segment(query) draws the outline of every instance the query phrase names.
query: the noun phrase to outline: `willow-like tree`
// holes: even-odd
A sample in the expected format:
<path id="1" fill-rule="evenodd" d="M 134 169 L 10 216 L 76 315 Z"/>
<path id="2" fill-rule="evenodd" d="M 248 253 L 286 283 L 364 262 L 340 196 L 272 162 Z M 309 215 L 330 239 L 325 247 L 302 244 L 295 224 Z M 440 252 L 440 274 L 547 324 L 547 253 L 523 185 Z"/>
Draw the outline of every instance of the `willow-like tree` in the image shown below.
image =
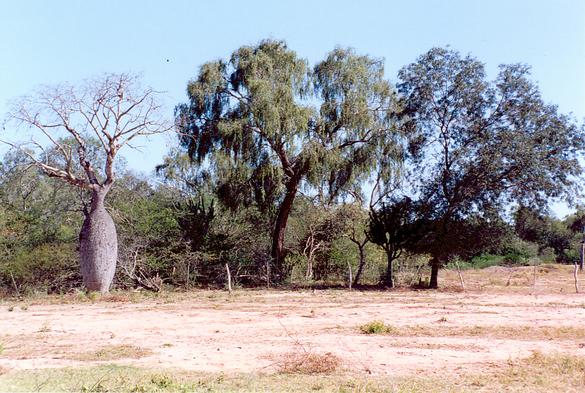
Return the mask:
<path id="1" fill-rule="evenodd" d="M 272 238 L 272 276 L 277 280 L 284 278 L 284 240 L 288 217 L 299 189 L 304 186 L 316 193 L 326 193 L 330 201 L 357 188 L 378 164 L 380 155 L 388 160 L 399 159 L 398 134 L 393 128 L 392 116 L 395 111 L 394 90 L 384 78 L 383 60 L 359 55 L 348 49 L 336 49 L 311 70 L 306 59 L 300 58 L 281 41 L 265 40 L 254 46 L 244 46 L 235 51 L 229 60 L 219 60 L 204 64 L 195 79 L 188 84 L 189 102 L 176 107 L 176 123 L 181 134 L 181 142 L 197 165 L 214 177 L 220 196 L 227 204 L 252 200 L 262 206 L 276 206 Z"/>
<path id="2" fill-rule="evenodd" d="M 120 149 L 131 145 L 137 137 L 156 134 L 171 129 L 162 116 L 161 107 L 157 100 L 157 92 L 150 88 L 142 88 L 136 76 L 125 74 L 109 74 L 87 81 L 78 86 L 64 85 L 40 88 L 34 95 L 23 97 L 15 101 L 9 116 L 9 123 L 22 131 L 31 130 L 31 141 L 26 143 L 5 142 L 22 151 L 27 156 L 27 165 L 35 166 L 47 176 L 59 179 L 89 193 L 92 201 L 85 209 L 85 218 L 80 235 L 80 258 L 83 281 L 86 288 L 104 293 L 109 291 L 116 268 L 118 242 L 115 225 L 104 204 L 105 198 L 115 181 L 115 163 Z M 97 166 L 103 162 L 103 169 Z"/>
<path id="3" fill-rule="evenodd" d="M 457 247 L 450 245 L 451 240 L 459 237 L 450 235 L 469 218 L 485 223 L 492 221 L 490 215 L 503 213 L 513 204 L 545 208 L 551 198 L 573 197 L 576 178 L 582 173 L 578 158 L 583 148 L 583 128 L 569 116 L 558 113 L 557 107 L 544 102 L 537 87 L 529 78 L 529 67 L 517 64 L 500 66 L 498 77 L 493 81 L 487 80 L 483 63 L 470 56 L 463 57 L 455 51 L 441 48 L 434 48 L 400 71 L 398 88 L 404 100 L 405 125 L 411 136 L 409 167 L 411 171 L 419 206 L 424 206 L 426 220 L 432 229 L 420 247 L 432 255 L 430 287 L 437 287 L 438 268 L 451 257 L 458 254 Z"/>

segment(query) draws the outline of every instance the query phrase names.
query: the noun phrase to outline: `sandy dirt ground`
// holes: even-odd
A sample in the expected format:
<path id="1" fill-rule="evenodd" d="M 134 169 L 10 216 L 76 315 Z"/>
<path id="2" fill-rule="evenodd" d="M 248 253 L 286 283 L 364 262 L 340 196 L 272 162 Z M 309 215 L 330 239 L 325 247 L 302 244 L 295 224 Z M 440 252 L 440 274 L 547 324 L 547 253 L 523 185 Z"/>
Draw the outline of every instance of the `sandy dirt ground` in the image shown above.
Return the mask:
<path id="1" fill-rule="evenodd" d="M 130 364 L 140 367 L 170 368 L 208 372 L 270 372 L 274 370 L 281 355 L 295 351 L 330 352 L 339 357 L 344 368 L 352 372 L 376 375 L 394 375 L 413 374 L 440 375 L 447 370 L 452 373 L 487 371 L 509 360 L 529 356 L 533 351 L 570 353 L 585 356 L 585 324 L 585 294 L 569 293 L 571 278 L 563 271 L 560 284 L 540 271 L 537 285 L 530 284 L 530 270 L 519 272 L 520 284 L 510 283 L 513 272 L 493 270 L 503 283 L 494 283 L 488 288 L 473 273 L 464 273 L 468 290 L 427 291 L 403 290 L 387 291 L 307 290 L 295 292 L 272 290 L 255 291 L 241 290 L 231 295 L 218 291 L 195 291 L 175 296 L 144 299 L 136 303 L 124 297 L 97 300 L 93 303 L 47 304 L 51 302 L 30 302 L 24 310 L 16 303 L 3 302 L 0 311 L 0 342 L 4 347 L 0 360 L 0 367 L 11 370 L 93 365 L 105 363 Z M 97 361 L 84 359 L 83 355 L 118 345 L 130 345 L 148 351 L 143 357 Z M 361 332 L 359 326 L 378 319 L 397 329 L 401 334 L 368 335 Z M 443 281 L 459 282 L 453 271 L 442 275 Z"/>

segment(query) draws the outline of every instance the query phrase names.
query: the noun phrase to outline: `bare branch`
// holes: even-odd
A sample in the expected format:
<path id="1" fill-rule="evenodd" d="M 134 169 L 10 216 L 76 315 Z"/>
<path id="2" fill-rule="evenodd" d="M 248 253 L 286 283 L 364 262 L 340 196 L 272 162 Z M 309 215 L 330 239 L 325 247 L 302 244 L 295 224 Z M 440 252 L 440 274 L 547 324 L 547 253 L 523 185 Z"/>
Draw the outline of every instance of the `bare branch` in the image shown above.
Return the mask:
<path id="1" fill-rule="evenodd" d="M 37 153 L 22 149 L 15 143 L 8 143 L 11 147 L 23 150 L 32 164 L 38 167 L 49 176 L 57 177 L 82 188 L 109 187 L 114 181 L 114 167 L 115 159 L 120 149 L 138 136 L 152 135 L 169 131 L 173 125 L 161 116 L 162 107 L 157 101 L 158 92 L 150 88 L 142 88 L 137 77 L 129 74 L 107 74 L 101 77 L 86 81 L 77 87 L 66 85 L 40 88 L 34 96 L 24 97 L 14 103 L 9 119 L 19 128 L 32 128 L 41 133 L 48 144 L 53 146 L 50 154 L 62 157 L 54 163 L 44 162 L 39 157 L 44 156 L 47 160 L 49 155 L 41 143 L 33 142 Z M 105 161 L 102 176 L 98 176 L 96 169 L 97 162 L 93 156 L 92 138 L 97 139 Z"/>

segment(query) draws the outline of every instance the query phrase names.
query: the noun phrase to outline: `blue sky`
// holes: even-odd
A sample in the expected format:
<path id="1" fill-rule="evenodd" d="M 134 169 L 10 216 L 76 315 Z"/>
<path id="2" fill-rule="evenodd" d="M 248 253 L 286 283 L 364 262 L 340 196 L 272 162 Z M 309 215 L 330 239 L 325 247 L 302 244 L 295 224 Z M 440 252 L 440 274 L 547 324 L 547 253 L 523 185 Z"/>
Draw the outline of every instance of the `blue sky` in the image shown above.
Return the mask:
<path id="1" fill-rule="evenodd" d="M 104 72 L 132 71 L 142 73 L 145 84 L 165 91 L 169 117 L 175 104 L 185 100 L 186 82 L 195 76 L 198 68 L 204 62 L 227 56 L 240 45 L 255 43 L 263 38 L 283 39 L 303 57 L 314 63 L 336 46 L 352 46 L 362 53 L 385 58 L 387 77 L 394 82 L 399 69 L 433 46 L 449 46 L 464 53 L 471 53 L 485 63 L 491 76 L 495 74 L 498 64 L 522 62 L 533 66 L 533 79 L 538 81 L 545 100 L 559 105 L 561 113 L 572 112 L 581 122 L 585 117 L 585 0 L 534 1 L 490 0 L 329 1 L 198 1 L 176 0 L 156 1 L 122 1 L 108 0 L 80 1 L 2 0 L 0 8 L 0 120 L 7 109 L 6 101 L 29 92 L 38 85 L 78 80 Z M 168 137 L 144 142 L 141 152 L 131 151 L 127 156 L 130 167 L 150 173 L 173 141 Z"/>

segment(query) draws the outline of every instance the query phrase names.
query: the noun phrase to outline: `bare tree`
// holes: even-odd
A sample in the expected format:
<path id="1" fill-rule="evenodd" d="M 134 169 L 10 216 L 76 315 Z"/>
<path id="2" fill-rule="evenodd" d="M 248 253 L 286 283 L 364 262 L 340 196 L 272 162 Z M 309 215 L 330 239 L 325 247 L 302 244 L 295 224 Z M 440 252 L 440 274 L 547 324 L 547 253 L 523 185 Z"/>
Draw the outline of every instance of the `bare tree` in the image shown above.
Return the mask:
<path id="1" fill-rule="evenodd" d="M 314 264 L 317 252 L 322 249 L 327 247 L 326 242 L 319 237 L 324 234 L 322 232 L 323 227 L 321 222 L 314 222 L 309 224 L 308 231 L 305 242 L 303 250 L 303 254 L 307 261 L 307 267 L 305 277 L 305 279 L 310 280 L 313 278 L 314 268 Z"/>
<path id="2" fill-rule="evenodd" d="M 80 253 L 81 271 L 86 289 L 108 293 L 115 271 L 117 258 L 117 234 L 113 220 L 105 208 L 104 201 L 115 180 L 114 164 L 120 149 L 132 143 L 135 138 L 165 132 L 172 127 L 163 117 L 160 103 L 157 98 L 159 93 L 152 89 L 141 87 L 138 76 L 127 74 L 106 74 L 100 77 L 86 81 L 78 86 L 64 85 L 42 87 L 33 95 L 23 97 L 14 102 L 7 121 L 19 129 L 27 129 L 33 131 L 30 141 L 26 143 L 4 142 L 26 154 L 29 165 L 35 166 L 48 176 L 60 179 L 91 194 L 91 204 L 84 210 L 85 218 L 80 235 Z M 93 140 L 97 141 L 97 152 L 91 150 Z M 103 165 L 101 172 L 98 165 Z"/>

